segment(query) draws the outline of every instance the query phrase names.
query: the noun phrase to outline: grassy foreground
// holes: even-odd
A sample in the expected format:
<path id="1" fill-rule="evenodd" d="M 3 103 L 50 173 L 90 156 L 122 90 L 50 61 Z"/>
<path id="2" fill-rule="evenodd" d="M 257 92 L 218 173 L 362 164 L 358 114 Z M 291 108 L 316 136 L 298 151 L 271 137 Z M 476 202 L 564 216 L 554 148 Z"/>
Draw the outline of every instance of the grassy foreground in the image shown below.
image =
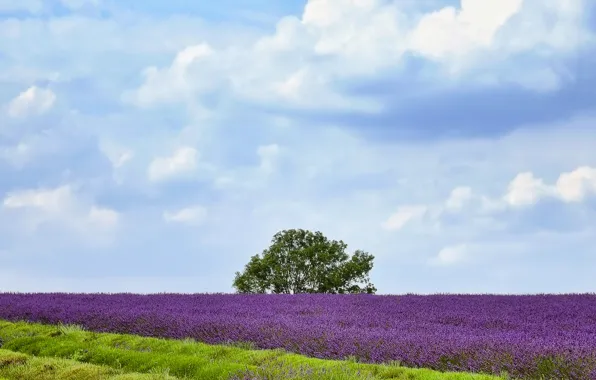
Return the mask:
<path id="1" fill-rule="evenodd" d="M 493 380 L 503 378 L 488 375 L 461 373 L 443 373 L 427 369 L 416 369 L 401 367 L 396 364 L 389 365 L 363 364 L 350 361 L 336 361 L 311 358 L 278 350 L 255 350 L 229 345 L 210 345 L 190 340 L 181 340 L 150 338 L 131 335 L 88 332 L 76 326 L 55 326 L 20 322 L 14 323 L 0 320 L 0 338 L 4 350 L 0 350 L 0 378 L 17 379 L 44 378 L 40 376 L 17 376 L 20 370 L 33 374 L 49 367 L 56 368 L 51 379 L 177 379 L 311 379 L 334 380 L 391 379 L 426 380 Z M 82 372 L 80 376 L 76 375 L 76 371 L 88 371 L 100 373 L 99 377 L 88 377 Z"/>
<path id="2" fill-rule="evenodd" d="M 13 379 L 18 379 L 53 380 L 57 379 L 66 380 L 75 380 L 79 379 L 92 380 L 176 380 L 176 378 L 163 373 L 153 373 L 147 374 L 131 373 L 105 366 L 101 366 L 78 362 L 76 360 L 40 357 L 37 357 L 2 349 L 0 349 L 0 376 L 0 380 Z"/>

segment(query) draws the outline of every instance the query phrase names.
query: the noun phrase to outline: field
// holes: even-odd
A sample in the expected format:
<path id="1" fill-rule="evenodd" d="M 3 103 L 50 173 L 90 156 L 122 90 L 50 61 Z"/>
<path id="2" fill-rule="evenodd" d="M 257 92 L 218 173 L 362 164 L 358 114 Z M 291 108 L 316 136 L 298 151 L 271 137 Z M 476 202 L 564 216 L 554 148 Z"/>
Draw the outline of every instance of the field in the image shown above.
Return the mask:
<path id="1" fill-rule="evenodd" d="M 106 366 L 88 364 L 79 362 L 71 359 L 61 359 L 42 357 L 37 357 L 2 349 L 0 349 L 0 380 L 15 379 L 53 380 L 62 379 L 74 379 L 97 380 L 101 379 L 118 380 L 172 380 L 177 379 L 167 375 L 154 373 L 144 374 L 123 371 Z"/>
<path id="2" fill-rule="evenodd" d="M 243 380 L 272 379 L 368 380 L 381 379 L 410 380 L 494 380 L 495 377 L 457 373 L 442 373 L 426 369 L 411 369 L 400 367 L 394 363 L 387 365 L 359 364 L 352 360 L 343 362 L 309 358 L 279 350 L 250 350 L 247 344 L 208 345 L 190 339 L 180 340 L 141 337 L 132 335 L 88 332 L 76 326 L 30 324 L 23 322 L 0 322 L 0 334 L 8 351 L 0 350 L 0 376 L 7 376 L 12 379 L 39 379 L 44 376 L 53 380 L 76 379 L 98 379 L 109 376 L 120 379 L 122 375 L 129 379 L 220 379 Z"/>
<path id="3" fill-rule="evenodd" d="M 179 339 L 189 338 L 211 344 L 239 342 L 260 349 L 281 349 L 314 358 L 358 361 L 362 363 L 388 363 L 397 360 L 402 367 L 425 368 L 440 371 L 472 372 L 499 375 L 505 372 L 515 379 L 596 379 L 596 295 L 546 295 L 524 296 L 469 295 L 397 296 L 347 295 L 182 295 L 170 294 L 148 295 L 118 294 L 0 294 L 0 318 L 9 321 L 27 321 L 55 325 L 59 324 L 78 325 L 90 331 Z M 4 344 L 6 348 L 35 355 L 40 352 L 24 350 L 28 345 L 15 341 Z M 15 325 L 3 323 L 0 335 L 6 342 Z M 49 350 L 48 356 L 60 356 L 58 350 Z M 243 362 L 255 370 L 255 363 Z M 44 339 L 54 339 L 45 332 Z M 44 340 L 43 347 L 52 345 Z M 50 329 L 56 326 L 36 326 Z M 27 325 L 18 328 L 34 328 Z"/>

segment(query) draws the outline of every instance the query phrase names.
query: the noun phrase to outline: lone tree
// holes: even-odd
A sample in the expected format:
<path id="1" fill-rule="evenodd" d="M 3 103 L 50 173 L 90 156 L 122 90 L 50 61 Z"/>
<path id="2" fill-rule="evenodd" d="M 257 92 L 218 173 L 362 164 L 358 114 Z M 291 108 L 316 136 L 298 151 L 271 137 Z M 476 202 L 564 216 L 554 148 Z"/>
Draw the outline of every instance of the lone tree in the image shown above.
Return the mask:
<path id="1" fill-rule="evenodd" d="M 279 232 L 274 235 L 271 246 L 262 252 L 262 258 L 255 254 L 246 265 L 243 273 L 236 272 L 233 285 L 239 293 L 282 293 L 286 294 L 307 293 L 365 293 L 374 294 L 377 290 L 370 282 L 368 275 L 373 266 L 374 256 L 357 249 L 351 257 L 345 253 L 347 246 L 343 241 L 330 241 L 320 232 L 315 232 L 299 229 L 291 229 Z"/>

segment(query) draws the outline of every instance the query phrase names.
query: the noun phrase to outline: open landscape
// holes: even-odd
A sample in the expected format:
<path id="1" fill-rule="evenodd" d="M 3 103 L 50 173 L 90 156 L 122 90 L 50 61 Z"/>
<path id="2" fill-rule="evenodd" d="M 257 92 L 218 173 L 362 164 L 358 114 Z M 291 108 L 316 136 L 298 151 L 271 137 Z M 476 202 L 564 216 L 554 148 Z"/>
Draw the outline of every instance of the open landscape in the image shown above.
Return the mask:
<path id="1" fill-rule="evenodd" d="M 0 380 L 596 380 L 596 0 L 0 0 Z"/>
<path id="2" fill-rule="evenodd" d="M 293 369 L 304 363 L 310 372 L 322 368 L 333 368 L 339 363 L 301 359 L 292 353 L 320 359 L 349 361 L 345 376 L 356 377 L 353 364 L 392 364 L 395 368 L 364 366 L 359 370 L 374 378 L 450 379 L 473 378 L 464 372 L 522 379 L 596 379 L 596 294 L 509 296 L 485 295 L 404 295 L 400 296 L 299 294 L 295 295 L 226 295 L 222 294 L 200 295 L 159 294 L 151 295 L 117 294 L 58 294 L 0 294 L 0 301 L 0 336 L 3 348 L 24 354 L 71 359 L 112 367 L 116 362 L 127 363 L 124 367 L 130 372 L 166 371 L 176 378 L 222 378 L 229 371 L 259 371 L 259 361 L 273 360 L 260 371 L 270 371 L 287 357 Z M 175 339 L 179 341 L 145 340 L 129 336 L 95 335 L 91 332 Z M 459 375 L 445 375 L 434 372 L 416 372 L 405 368 L 423 368 L 443 372 L 459 372 Z M 219 355 L 226 358 L 226 364 L 208 362 Z M 227 349 L 198 344 L 194 341 L 215 345 L 236 345 Z M 322 378 L 307 371 L 297 378 Z M 41 323 L 47 326 L 13 323 L 19 321 Z M 242 351 L 242 347 L 275 351 Z"/>

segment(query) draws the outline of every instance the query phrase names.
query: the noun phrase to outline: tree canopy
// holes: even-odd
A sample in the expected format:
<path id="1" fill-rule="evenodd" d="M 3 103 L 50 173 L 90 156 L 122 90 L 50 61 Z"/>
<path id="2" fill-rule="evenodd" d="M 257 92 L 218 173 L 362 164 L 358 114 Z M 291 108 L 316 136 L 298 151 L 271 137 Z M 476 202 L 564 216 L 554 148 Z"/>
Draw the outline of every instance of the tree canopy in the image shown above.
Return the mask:
<path id="1" fill-rule="evenodd" d="M 346 254 L 347 245 L 342 241 L 328 240 L 320 231 L 314 232 L 301 229 L 291 229 L 278 232 L 273 236 L 270 247 L 262 252 L 261 256 L 253 255 L 242 273 L 236 272 L 233 285 L 239 293 L 283 293 L 287 294 L 308 293 L 365 293 L 374 294 L 377 290 L 370 282 L 368 275 L 373 266 L 374 256 L 357 249 L 352 256 Z"/>

